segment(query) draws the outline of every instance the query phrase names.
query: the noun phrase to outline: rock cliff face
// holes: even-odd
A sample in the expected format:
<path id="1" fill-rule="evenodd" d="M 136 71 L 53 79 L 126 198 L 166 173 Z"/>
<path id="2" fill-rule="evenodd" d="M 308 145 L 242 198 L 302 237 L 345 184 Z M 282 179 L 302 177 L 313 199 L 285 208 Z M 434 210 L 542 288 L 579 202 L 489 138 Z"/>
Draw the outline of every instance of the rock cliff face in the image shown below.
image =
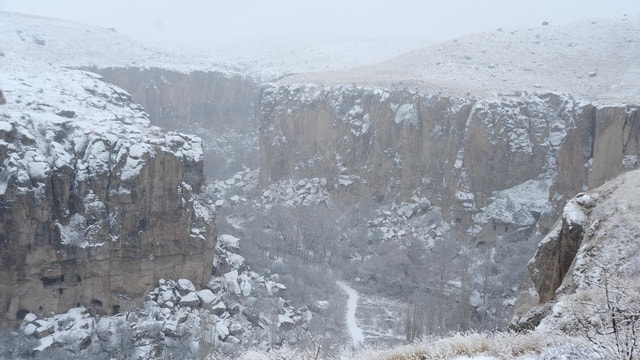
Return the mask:
<path id="1" fill-rule="evenodd" d="M 564 208 L 562 216 L 547 235 L 539 244 L 534 257 L 528 265 L 529 272 L 539 297 L 539 302 L 545 302 L 553 298 L 555 292 L 560 286 L 565 276 L 568 272 L 582 242 L 586 229 L 586 215 L 593 206 L 593 199 L 589 196 L 582 193 L 574 199 L 570 200 Z"/>
<path id="2" fill-rule="evenodd" d="M 225 179 L 246 168 L 258 168 L 257 117 L 257 110 L 260 100 L 260 90 L 255 79 L 243 75 L 220 71 L 200 71 L 184 72 L 158 68 L 119 67 L 121 68 L 104 68 L 91 70 L 102 75 L 105 81 L 119 86 L 131 93 L 133 100 L 141 104 L 150 115 L 153 124 L 168 129 L 198 134 L 203 140 L 205 172 L 209 179 Z"/>
<path id="3" fill-rule="evenodd" d="M 0 327 L 6 327 L 30 312 L 42 315 L 63 312 L 79 304 L 99 313 L 110 313 L 140 305 L 143 296 L 156 285 L 160 278 L 186 278 L 198 284 L 210 275 L 215 243 L 214 211 L 199 201 L 197 193 L 204 181 L 201 144 L 199 138 L 175 133 L 162 133 L 159 128 L 150 126 L 148 115 L 122 90 L 103 82 L 96 76 L 82 71 L 61 69 L 42 69 L 37 73 L 27 68 L 5 73 L 3 82 L 7 103 L 0 108 L 0 246 L 0 302 L 5 314 L 0 321 Z"/>
<path id="4" fill-rule="evenodd" d="M 158 68 L 103 68 L 93 70 L 103 76 L 104 80 L 128 91 L 134 101 L 142 105 L 151 116 L 153 124 L 170 130 L 186 129 L 194 126 L 217 131 L 228 129 L 241 132 L 257 129 L 256 109 L 259 104 L 259 88 L 255 80 L 247 76 L 223 72 L 195 71 L 188 73 Z"/>
<path id="5" fill-rule="evenodd" d="M 415 195 L 427 197 L 433 204 L 442 207 L 444 218 L 456 224 L 460 232 L 473 236 L 495 238 L 495 234 L 531 228 L 540 220 L 542 233 L 550 228 L 557 215 L 557 205 L 587 187 L 597 186 L 626 169 L 637 167 L 640 113 L 637 106 L 599 106 L 578 100 L 568 95 L 521 93 L 485 99 L 428 95 L 407 90 L 392 91 L 351 86 L 323 88 L 310 85 L 267 85 L 264 90 L 262 105 L 260 187 L 289 176 L 311 177 L 322 176 L 327 178 L 330 186 L 345 199 L 368 198 L 381 202 L 402 201 Z"/>

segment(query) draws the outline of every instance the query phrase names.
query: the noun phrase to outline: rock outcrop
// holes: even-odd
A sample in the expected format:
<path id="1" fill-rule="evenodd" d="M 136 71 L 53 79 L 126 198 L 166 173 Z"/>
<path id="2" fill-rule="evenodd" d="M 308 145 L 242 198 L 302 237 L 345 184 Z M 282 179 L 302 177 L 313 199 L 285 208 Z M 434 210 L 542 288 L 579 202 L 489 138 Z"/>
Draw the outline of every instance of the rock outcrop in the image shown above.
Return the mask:
<path id="1" fill-rule="evenodd" d="M 81 71 L 46 67 L 36 72 L 29 67 L 3 74 L 3 85 L 11 91 L 11 99 L 0 111 L 0 263 L 0 303 L 4 311 L 0 327 L 11 325 L 29 312 L 42 316 L 82 305 L 99 313 L 111 313 L 139 306 L 145 294 L 155 286 L 160 278 L 186 278 L 199 285 L 210 277 L 215 243 L 214 209 L 198 200 L 197 194 L 204 182 L 201 144 L 199 138 L 176 133 L 165 133 L 150 124 L 148 116 L 123 90 L 100 81 L 97 75 Z"/>
<path id="2" fill-rule="evenodd" d="M 581 193 L 565 205 L 562 216 L 550 232 L 539 244 L 534 256 L 528 265 L 530 275 L 539 297 L 539 302 L 545 302 L 553 298 L 555 292 L 560 286 L 568 271 L 583 240 L 588 212 L 595 205 L 593 199 L 588 195 Z"/>
<path id="3" fill-rule="evenodd" d="M 560 328 L 570 330 L 588 331 L 590 324 L 576 320 L 584 316 L 599 316 L 599 311 L 609 314 L 619 311 L 623 312 L 628 310 L 627 304 L 637 304 L 638 268 L 638 223 L 635 219 L 640 209 L 640 203 L 634 195 L 640 185 L 640 170 L 633 170 L 625 173 L 597 188 L 578 195 L 566 204 L 558 221 L 552 230 L 539 244 L 535 254 L 528 265 L 533 287 L 522 292 L 510 326 L 516 329 L 532 329 L 544 321 L 547 328 Z M 594 325 L 609 326 L 609 322 Z M 589 311 L 588 315 L 580 312 L 584 310 Z"/>

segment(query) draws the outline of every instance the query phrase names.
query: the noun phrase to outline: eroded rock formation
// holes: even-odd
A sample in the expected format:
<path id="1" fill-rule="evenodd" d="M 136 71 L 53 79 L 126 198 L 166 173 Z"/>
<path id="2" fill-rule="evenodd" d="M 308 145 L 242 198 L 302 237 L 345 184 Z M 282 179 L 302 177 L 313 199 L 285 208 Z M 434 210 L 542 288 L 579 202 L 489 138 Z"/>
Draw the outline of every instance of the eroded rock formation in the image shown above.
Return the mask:
<path id="1" fill-rule="evenodd" d="M 587 195 L 582 193 L 570 201 L 565 206 L 561 217 L 546 237 L 539 243 L 535 254 L 528 265 L 530 275 L 537 292 L 540 302 L 546 302 L 552 298 L 570 269 L 576 255 L 585 235 L 587 216 L 590 209 L 595 205 L 594 199 Z"/>
<path id="2" fill-rule="evenodd" d="M 597 188 L 578 195 L 566 204 L 558 221 L 551 231 L 540 243 L 528 266 L 532 282 L 521 292 L 510 327 L 517 330 L 531 330 L 546 320 L 546 328 L 583 329 L 584 323 L 577 324 L 575 320 L 587 316 L 592 316 L 596 309 L 604 309 L 608 312 L 619 311 L 615 307 L 607 309 L 612 304 L 611 299 L 626 312 L 625 303 L 637 303 L 638 269 L 638 247 L 637 235 L 639 226 L 636 218 L 640 205 L 635 194 L 640 182 L 639 169 L 625 173 Z M 588 315 L 581 312 L 585 305 L 590 308 Z"/>

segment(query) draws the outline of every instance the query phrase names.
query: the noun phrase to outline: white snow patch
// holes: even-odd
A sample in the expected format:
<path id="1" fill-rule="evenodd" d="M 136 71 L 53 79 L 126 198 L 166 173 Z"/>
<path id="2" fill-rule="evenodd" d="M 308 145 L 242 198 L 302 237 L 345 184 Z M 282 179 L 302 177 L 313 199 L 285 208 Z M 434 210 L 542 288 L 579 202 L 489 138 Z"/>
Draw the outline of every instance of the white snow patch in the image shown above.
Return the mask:
<path id="1" fill-rule="evenodd" d="M 392 106 L 392 108 L 395 112 L 394 121 L 397 124 L 407 124 L 413 126 L 419 126 L 419 117 L 417 111 L 416 105 L 412 104 L 404 103 L 406 104 Z"/>
<path id="2" fill-rule="evenodd" d="M 231 235 L 227 234 L 222 234 L 217 238 L 219 246 L 221 246 L 228 249 L 239 249 L 240 239 Z"/>
<path id="3" fill-rule="evenodd" d="M 491 198 L 492 202 L 473 217 L 474 222 L 481 224 L 485 224 L 492 220 L 498 220 L 503 223 L 514 224 L 522 226 L 528 226 L 534 224 L 536 220 L 531 212 L 536 212 L 541 213 L 548 204 L 549 190 L 552 183 L 551 179 L 543 179 L 541 180 L 530 180 L 507 189 L 500 191 L 494 193 Z"/>
<path id="4" fill-rule="evenodd" d="M 8 122 L 4 121 L 0 121 L 0 131 L 5 131 L 3 132 L 9 133 L 12 129 L 12 125 Z"/>
<path id="5" fill-rule="evenodd" d="M 355 348 L 361 347 L 364 341 L 363 330 L 358 326 L 356 318 L 356 313 L 358 298 L 358 294 L 356 290 L 355 290 L 345 283 L 341 281 L 337 281 L 336 283 L 341 289 L 347 293 L 348 297 L 346 320 L 350 335 L 353 341 L 353 344 Z"/>
<path id="6" fill-rule="evenodd" d="M 129 156 L 135 159 L 137 159 L 142 158 L 145 154 L 149 152 L 149 148 L 148 145 L 144 144 L 133 144 L 129 149 Z"/>

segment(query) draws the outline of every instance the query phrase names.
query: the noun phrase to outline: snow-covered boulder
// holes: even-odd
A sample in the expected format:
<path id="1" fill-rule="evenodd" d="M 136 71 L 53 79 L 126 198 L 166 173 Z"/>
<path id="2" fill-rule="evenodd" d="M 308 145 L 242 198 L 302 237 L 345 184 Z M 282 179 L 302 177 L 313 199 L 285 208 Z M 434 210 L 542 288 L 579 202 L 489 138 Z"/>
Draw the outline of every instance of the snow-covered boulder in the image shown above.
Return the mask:
<path id="1" fill-rule="evenodd" d="M 211 290 L 207 289 L 199 290 L 196 294 L 198 298 L 202 303 L 202 304 L 207 305 L 211 304 L 218 299 L 217 297 Z"/>
<path id="2" fill-rule="evenodd" d="M 290 317 L 286 315 L 280 314 L 278 316 L 278 321 L 277 325 L 278 327 L 283 329 L 284 330 L 288 330 L 292 329 L 295 325 L 295 321 Z"/>
<path id="3" fill-rule="evenodd" d="M 37 328 L 33 323 L 29 323 L 25 325 L 23 331 L 24 335 L 29 336 L 33 335 L 36 332 Z"/>
<path id="4" fill-rule="evenodd" d="M 184 295 L 196 291 L 195 287 L 191 281 L 187 279 L 179 279 L 177 282 L 177 288 L 180 294 Z"/>
<path id="5" fill-rule="evenodd" d="M 227 310 L 226 304 L 222 301 L 215 303 L 211 308 L 211 312 L 214 314 L 219 316 L 225 313 Z"/>
<path id="6" fill-rule="evenodd" d="M 182 306 L 195 307 L 199 306 L 200 302 L 195 292 L 190 292 L 183 296 L 181 296 L 179 304 Z"/>
<path id="7" fill-rule="evenodd" d="M 229 330 L 225 322 L 217 322 L 215 326 L 215 330 L 216 334 L 219 339 L 224 341 L 226 339 L 229 334 Z"/>
<path id="8" fill-rule="evenodd" d="M 32 313 L 27 313 L 29 314 L 26 314 L 23 320 L 23 322 L 28 323 L 34 322 L 37 318 L 37 316 L 36 315 Z"/>
<path id="9" fill-rule="evenodd" d="M 234 250 L 239 249 L 240 239 L 231 235 L 227 234 L 223 234 L 219 236 L 218 236 L 217 240 L 218 242 L 218 246 L 220 246 L 227 249 L 232 249 Z"/>
<path id="10" fill-rule="evenodd" d="M 250 296 L 252 288 L 252 285 L 250 280 L 248 279 L 246 279 L 242 281 L 240 285 L 240 289 L 243 296 L 247 297 Z"/>

